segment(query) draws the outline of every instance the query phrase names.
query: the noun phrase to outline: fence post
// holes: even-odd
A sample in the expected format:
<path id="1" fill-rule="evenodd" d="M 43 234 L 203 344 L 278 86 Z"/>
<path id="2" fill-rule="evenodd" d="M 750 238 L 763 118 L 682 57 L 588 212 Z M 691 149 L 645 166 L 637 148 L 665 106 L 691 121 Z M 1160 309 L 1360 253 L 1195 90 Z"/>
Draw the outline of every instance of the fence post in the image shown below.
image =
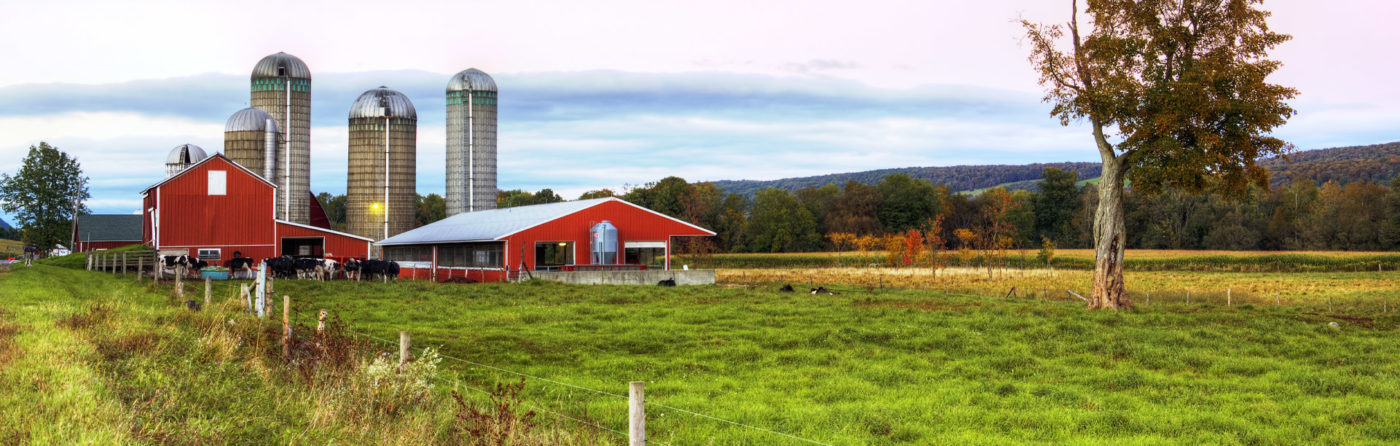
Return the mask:
<path id="1" fill-rule="evenodd" d="M 1232 306 L 1232 289 L 1228 287 L 1227 288 L 1227 306 Z"/>
<path id="2" fill-rule="evenodd" d="M 290 318 L 290 296 L 284 294 L 283 330 L 282 345 L 282 353 L 284 358 L 289 358 L 290 354 L 291 333 Z"/>
<path id="3" fill-rule="evenodd" d="M 127 253 L 123 252 L 121 255 L 121 274 L 124 276 L 127 272 Z"/>
<path id="4" fill-rule="evenodd" d="M 408 331 L 400 331 L 400 338 L 399 352 L 400 360 L 400 366 L 404 365 L 409 361 L 410 345 L 410 336 Z"/>
<path id="5" fill-rule="evenodd" d="M 90 253 L 86 255 L 85 256 L 85 268 L 88 272 L 92 270 L 92 265 L 93 257 Z"/>
<path id="6" fill-rule="evenodd" d="M 644 396 L 644 382 L 640 381 L 634 381 L 629 383 L 629 413 L 628 426 L 629 446 L 645 446 L 646 442 Z"/>
<path id="7" fill-rule="evenodd" d="M 205 298 L 205 306 L 210 305 L 211 301 L 211 277 L 205 277 L 205 290 L 204 294 Z"/>
<path id="8" fill-rule="evenodd" d="M 139 283 L 144 273 L 144 256 L 138 256 L 138 264 L 137 279 Z"/>
<path id="9" fill-rule="evenodd" d="M 1147 292 L 1146 293 L 1146 304 L 1150 305 L 1151 303 L 1151 298 L 1150 291 L 1149 291 Z"/>
<path id="10" fill-rule="evenodd" d="M 178 297 L 183 299 L 184 297 L 183 283 L 182 283 L 184 272 L 184 266 L 176 266 L 176 274 L 175 289 Z"/>

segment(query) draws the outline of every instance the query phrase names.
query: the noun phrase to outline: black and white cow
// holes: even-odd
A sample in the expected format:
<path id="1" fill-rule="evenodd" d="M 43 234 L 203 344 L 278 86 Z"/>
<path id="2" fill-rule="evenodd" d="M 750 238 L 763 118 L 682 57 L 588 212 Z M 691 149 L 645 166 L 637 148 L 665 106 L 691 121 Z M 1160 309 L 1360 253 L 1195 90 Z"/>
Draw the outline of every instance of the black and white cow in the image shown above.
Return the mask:
<path id="1" fill-rule="evenodd" d="M 252 258 L 244 257 L 233 257 L 228 264 L 232 277 L 254 278 L 256 274 L 254 261 Z"/>

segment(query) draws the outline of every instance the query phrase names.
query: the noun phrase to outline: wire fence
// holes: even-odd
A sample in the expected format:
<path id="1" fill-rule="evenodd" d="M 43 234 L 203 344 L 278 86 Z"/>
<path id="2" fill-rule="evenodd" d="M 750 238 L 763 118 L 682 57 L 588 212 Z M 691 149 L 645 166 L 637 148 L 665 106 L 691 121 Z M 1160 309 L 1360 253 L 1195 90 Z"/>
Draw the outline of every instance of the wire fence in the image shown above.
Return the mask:
<path id="1" fill-rule="evenodd" d="M 552 379 L 469 360 L 439 352 L 439 356 L 471 366 L 509 374 L 529 379 L 604 396 L 616 398 L 626 401 L 629 396 Z M 826 443 L 778 431 L 664 404 L 646 401 L 645 405 L 668 410 L 700 418 L 806 443 L 831 446 Z M 601 430 L 611 432 L 626 437 L 625 432 L 600 425 L 525 402 L 526 406 L 561 418 Z M 357 334 L 369 338 L 391 347 L 399 346 L 398 342 L 386 339 L 358 330 L 351 330 Z M 467 387 L 489 395 L 491 392 L 463 384 Z M 648 438 L 648 442 L 664 445 L 668 443 Z M 461 383 L 460 379 L 454 378 L 457 383 Z"/>

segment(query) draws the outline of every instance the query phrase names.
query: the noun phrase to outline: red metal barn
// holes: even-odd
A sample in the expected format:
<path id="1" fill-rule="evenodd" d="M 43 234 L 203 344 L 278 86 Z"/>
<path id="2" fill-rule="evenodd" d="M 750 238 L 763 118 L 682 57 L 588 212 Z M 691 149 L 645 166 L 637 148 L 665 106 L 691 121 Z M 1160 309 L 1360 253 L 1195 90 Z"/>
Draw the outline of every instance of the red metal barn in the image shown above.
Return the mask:
<path id="1" fill-rule="evenodd" d="M 463 213 L 395 236 L 380 242 L 386 259 L 400 262 L 403 277 L 443 281 L 455 278 L 466 278 L 484 282 L 505 280 L 522 270 L 545 271 L 669 269 L 673 237 L 696 236 L 714 236 L 714 232 L 616 198 L 605 198 Z M 594 244 L 594 227 L 606 221 L 615 229 L 616 242 Z"/>
<path id="2" fill-rule="evenodd" d="M 166 255 L 182 254 L 199 257 L 213 265 L 223 265 L 236 254 L 257 259 L 281 255 L 347 258 L 366 258 L 373 240 L 353 235 L 274 219 L 273 209 L 276 185 L 219 154 L 215 154 L 152 186 L 143 191 L 143 242 Z"/>
<path id="3" fill-rule="evenodd" d="M 112 249 L 142 243 L 142 216 L 131 214 L 92 214 L 77 216 L 74 226 L 72 252 L 86 252 L 98 250 Z"/>

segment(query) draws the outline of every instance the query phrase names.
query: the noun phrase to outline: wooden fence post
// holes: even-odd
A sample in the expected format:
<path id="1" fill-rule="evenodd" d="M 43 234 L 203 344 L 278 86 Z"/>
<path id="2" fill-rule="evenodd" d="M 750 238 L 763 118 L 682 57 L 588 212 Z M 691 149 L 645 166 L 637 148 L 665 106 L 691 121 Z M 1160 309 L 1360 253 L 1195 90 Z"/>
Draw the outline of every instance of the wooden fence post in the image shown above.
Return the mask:
<path id="1" fill-rule="evenodd" d="M 138 265 L 137 278 L 138 282 L 141 280 L 144 273 L 144 256 L 138 256 Z"/>
<path id="2" fill-rule="evenodd" d="M 124 276 L 127 272 L 127 253 L 123 252 L 121 255 L 121 274 Z"/>
<path id="3" fill-rule="evenodd" d="M 1276 292 L 1276 305 L 1277 305 L 1281 306 L 1281 302 L 1280 293 L 1278 292 Z"/>
<path id="4" fill-rule="evenodd" d="M 282 352 L 284 359 L 290 356 L 291 333 L 290 318 L 290 296 L 284 295 L 283 329 L 282 346 Z"/>
<path id="5" fill-rule="evenodd" d="M 1227 306 L 1232 306 L 1232 289 L 1228 287 L 1227 288 Z"/>
<path id="6" fill-rule="evenodd" d="M 249 311 L 253 310 L 252 294 L 249 289 L 249 284 L 242 284 L 240 287 L 240 291 L 241 295 L 240 297 L 243 302 L 245 309 L 249 310 Z"/>
<path id="7" fill-rule="evenodd" d="M 88 272 L 92 270 L 92 265 L 93 257 L 90 253 L 86 255 L 85 256 L 85 268 Z"/>
<path id="8" fill-rule="evenodd" d="M 184 266 L 176 266 L 176 273 L 175 288 L 177 296 L 182 299 L 185 297 L 184 293 L 182 280 L 184 273 Z"/>
<path id="9" fill-rule="evenodd" d="M 629 446 L 645 446 L 646 442 L 645 421 L 644 392 L 644 383 L 641 381 L 634 381 L 629 383 L 629 412 L 628 426 Z"/>
<path id="10" fill-rule="evenodd" d="M 205 288 L 204 286 L 205 306 L 210 305 L 211 301 L 211 277 L 205 277 Z"/>
<path id="11" fill-rule="evenodd" d="M 400 366 L 404 365 L 409 361 L 410 347 L 410 336 L 408 331 L 400 331 L 400 347 L 399 351 L 400 361 Z"/>

